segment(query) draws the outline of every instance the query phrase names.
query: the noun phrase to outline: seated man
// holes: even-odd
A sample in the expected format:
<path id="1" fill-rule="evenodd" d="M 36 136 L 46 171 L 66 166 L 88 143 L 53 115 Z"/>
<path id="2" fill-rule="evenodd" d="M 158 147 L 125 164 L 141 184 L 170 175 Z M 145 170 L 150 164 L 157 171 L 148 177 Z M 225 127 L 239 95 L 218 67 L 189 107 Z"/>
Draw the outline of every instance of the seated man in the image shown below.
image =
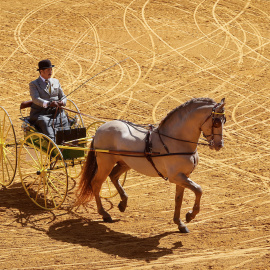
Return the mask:
<path id="1" fill-rule="evenodd" d="M 50 60 L 46 59 L 48 60 L 43 60 L 38 63 L 38 70 L 40 74 L 39 78 L 33 81 L 29 84 L 30 90 L 30 94 L 33 102 L 31 106 L 30 116 L 30 120 L 31 124 L 34 124 L 37 129 L 48 136 L 54 141 L 55 141 L 56 130 L 61 128 L 65 129 L 69 128 L 68 120 L 64 110 L 59 107 L 66 106 L 66 98 L 58 80 L 54 78 L 51 78 L 53 65 L 52 65 Z"/>

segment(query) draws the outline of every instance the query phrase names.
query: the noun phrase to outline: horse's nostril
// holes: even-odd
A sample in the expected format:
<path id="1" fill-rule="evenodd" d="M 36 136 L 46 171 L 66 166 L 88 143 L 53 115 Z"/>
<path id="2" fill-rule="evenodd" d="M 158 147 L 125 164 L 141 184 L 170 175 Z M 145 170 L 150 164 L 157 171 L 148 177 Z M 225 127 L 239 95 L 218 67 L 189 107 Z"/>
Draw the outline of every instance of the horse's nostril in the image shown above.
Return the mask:
<path id="1" fill-rule="evenodd" d="M 220 148 L 221 148 L 225 145 L 222 143 L 221 143 L 217 146 Z"/>

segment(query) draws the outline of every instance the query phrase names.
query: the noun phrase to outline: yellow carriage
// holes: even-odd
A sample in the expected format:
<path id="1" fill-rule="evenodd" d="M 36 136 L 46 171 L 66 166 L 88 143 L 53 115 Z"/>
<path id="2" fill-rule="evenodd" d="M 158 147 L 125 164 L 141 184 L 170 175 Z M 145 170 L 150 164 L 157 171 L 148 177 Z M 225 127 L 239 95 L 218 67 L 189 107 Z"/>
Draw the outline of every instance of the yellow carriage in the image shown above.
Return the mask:
<path id="1" fill-rule="evenodd" d="M 5 187 L 10 186 L 15 177 L 17 168 L 18 168 L 21 181 L 26 193 L 33 202 L 40 207 L 47 210 L 53 210 L 59 208 L 65 200 L 68 190 L 69 177 L 75 179 L 79 177 L 87 156 L 92 138 L 98 127 L 106 122 L 103 121 L 96 121 L 85 127 L 83 119 L 77 105 L 72 101 L 68 99 L 65 109 L 70 125 L 70 129 L 66 130 L 58 130 L 56 133 L 56 142 L 52 141 L 49 137 L 44 134 L 38 132 L 34 126 L 30 124 L 28 115 L 31 101 L 23 102 L 20 107 L 21 113 L 22 127 L 24 134 L 24 138 L 18 141 L 16 139 L 15 131 L 10 117 L 6 110 L 0 106 L 0 184 Z M 104 184 L 101 191 L 101 197 L 106 198 L 110 198 L 117 195 L 117 191 L 108 178 Z M 126 179 L 126 173 L 120 179 L 122 186 Z"/>

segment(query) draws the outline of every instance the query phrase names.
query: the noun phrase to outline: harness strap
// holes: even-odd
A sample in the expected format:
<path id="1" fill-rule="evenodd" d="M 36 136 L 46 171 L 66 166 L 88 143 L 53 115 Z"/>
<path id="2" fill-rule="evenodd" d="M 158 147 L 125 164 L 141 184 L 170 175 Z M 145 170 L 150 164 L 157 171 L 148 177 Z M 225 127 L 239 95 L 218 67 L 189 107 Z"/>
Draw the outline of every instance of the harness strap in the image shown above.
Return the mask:
<path id="1" fill-rule="evenodd" d="M 152 159 L 152 142 L 151 137 L 153 129 L 153 126 L 151 125 L 149 125 L 149 129 L 146 136 L 145 143 L 145 147 L 144 154 L 146 158 L 150 163 L 153 167 L 159 176 L 165 180 L 168 180 L 168 178 L 163 176 L 163 175 L 156 167 Z"/>
<path id="2" fill-rule="evenodd" d="M 89 151 L 93 151 L 98 153 L 114 155 L 119 156 L 123 156 L 140 158 L 145 157 L 145 152 L 137 152 L 121 151 L 107 150 L 90 148 Z M 146 153 L 150 155 L 151 155 L 152 158 L 164 157 L 169 156 L 175 156 L 188 155 L 192 156 L 193 155 L 197 152 L 197 148 L 194 152 L 185 152 L 161 154 L 153 152 L 151 153 Z"/>
<path id="3" fill-rule="evenodd" d="M 157 129 L 157 132 L 159 136 L 160 140 L 163 145 L 163 146 L 167 153 L 170 153 L 168 148 L 163 141 L 161 135 L 159 131 L 159 129 Z"/>

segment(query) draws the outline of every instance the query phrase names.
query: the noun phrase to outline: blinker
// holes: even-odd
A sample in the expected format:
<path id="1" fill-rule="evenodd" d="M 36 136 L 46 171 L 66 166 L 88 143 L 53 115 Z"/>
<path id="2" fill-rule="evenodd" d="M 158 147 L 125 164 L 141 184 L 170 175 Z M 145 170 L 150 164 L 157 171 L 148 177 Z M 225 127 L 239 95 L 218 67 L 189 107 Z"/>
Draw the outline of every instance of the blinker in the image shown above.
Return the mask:
<path id="1" fill-rule="evenodd" d="M 222 124 L 222 122 L 220 118 L 213 118 L 213 127 L 216 128 L 220 128 Z"/>

